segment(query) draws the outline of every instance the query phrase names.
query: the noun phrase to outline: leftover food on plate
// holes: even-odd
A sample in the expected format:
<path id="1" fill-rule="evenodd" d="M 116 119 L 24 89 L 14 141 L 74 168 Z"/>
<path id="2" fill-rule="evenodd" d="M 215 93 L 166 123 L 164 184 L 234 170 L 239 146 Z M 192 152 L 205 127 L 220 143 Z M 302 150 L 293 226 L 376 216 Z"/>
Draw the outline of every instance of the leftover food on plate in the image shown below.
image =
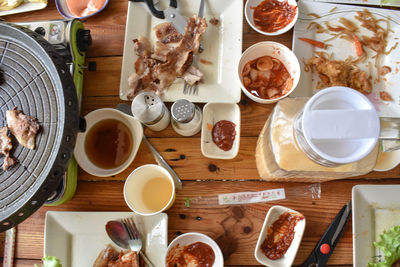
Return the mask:
<path id="1" fill-rule="evenodd" d="M 334 86 L 343 86 L 352 88 L 364 94 L 370 94 L 372 90 L 371 76 L 365 71 L 360 70 L 356 63 L 350 59 L 344 60 L 334 60 L 329 56 L 322 52 L 316 52 L 316 55 L 309 59 L 307 63 L 305 61 L 306 71 L 312 70 L 316 70 L 320 79 L 317 85 L 317 89 L 321 89 Z"/>
<path id="2" fill-rule="evenodd" d="M 184 79 L 188 83 L 192 85 L 200 81 L 203 76 L 199 69 L 191 65 L 193 60 L 193 54 L 199 53 L 200 39 L 207 27 L 206 19 L 194 15 L 188 18 L 184 36 L 181 36 L 170 23 L 163 23 L 155 27 L 157 41 L 153 50 L 148 39 L 142 36 L 137 39 L 133 40 L 135 53 L 138 57 L 134 65 L 135 71 L 129 76 L 128 81 L 130 89 L 127 97 L 132 100 L 136 94 L 142 90 L 149 90 L 161 94 L 179 77 Z"/>
<path id="3" fill-rule="evenodd" d="M 399 248 L 400 244 L 400 226 L 394 226 L 389 230 L 383 232 L 380 236 L 380 240 L 373 243 L 375 247 L 379 249 L 383 254 L 384 257 L 376 257 L 374 262 L 369 262 L 367 267 L 381 267 L 400 266 L 400 252 Z"/>
<path id="4" fill-rule="evenodd" d="M 266 32 L 275 32 L 284 28 L 290 23 L 292 22 L 295 17 L 297 10 L 297 6 L 293 6 L 289 4 L 287 0 L 283 1 L 273 0 L 266 0 L 261 2 L 257 7 L 249 7 L 254 10 L 253 16 L 254 24 L 259 30 Z"/>
<path id="5" fill-rule="evenodd" d="M 212 129 L 212 139 L 215 144 L 221 149 L 225 151 L 229 151 L 232 147 L 236 136 L 236 129 L 235 131 L 236 124 L 230 121 L 226 120 L 221 120 L 214 124 L 214 125 Z"/>
<path id="6" fill-rule="evenodd" d="M 245 65 L 242 72 L 242 80 L 245 87 L 251 94 L 264 99 L 271 99 L 278 98 L 285 95 L 291 90 L 293 83 L 293 79 L 286 68 L 280 60 L 269 56 L 264 56 L 247 62 Z"/>
<path id="7" fill-rule="evenodd" d="M 43 3 L 47 4 L 47 0 L 0 0 L 0 11 L 5 11 L 13 9 L 25 3 Z"/>
<path id="8" fill-rule="evenodd" d="M 131 154 L 133 147 L 133 137 L 129 127 L 119 120 L 113 119 L 107 119 L 98 122 L 90 128 L 85 139 L 85 151 L 89 159 L 92 163 L 100 168 L 109 169 L 118 168 L 128 160 Z"/>
<path id="9" fill-rule="evenodd" d="M 66 0 L 66 4 L 68 9 L 71 14 L 72 15 L 76 17 L 85 17 L 94 13 L 102 9 L 106 3 L 108 1 L 106 0 Z"/>
<path id="10" fill-rule="evenodd" d="M 383 19 L 377 19 L 369 10 L 365 9 L 362 11 L 357 11 L 353 19 L 344 17 L 340 17 L 337 22 L 327 21 L 322 24 L 312 21 L 308 26 L 306 30 L 315 29 L 316 34 L 328 34 L 329 38 L 322 41 L 313 40 L 306 38 L 299 38 L 300 40 L 305 41 L 318 48 L 325 49 L 328 45 L 327 43 L 338 38 L 349 42 L 349 48 L 354 50 L 353 55 L 343 60 L 335 60 L 335 53 L 329 54 L 322 51 L 318 51 L 310 58 L 305 61 L 303 60 L 306 72 L 316 70 L 320 79 L 317 85 L 317 89 L 321 89 L 332 86 L 347 86 L 366 94 L 372 93 L 372 82 L 380 82 L 382 77 L 392 71 L 389 66 L 381 66 L 381 57 L 390 54 L 398 45 L 398 41 L 388 48 L 388 36 L 390 32 L 390 27 L 389 18 Z M 387 101 L 391 101 L 391 97 L 388 93 L 380 92 L 381 100 Z M 368 71 L 360 70 L 359 65 L 363 63 L 368 65 Z M 361 30 L 366 30 L 370 35 L 363 34 Z M 373 80 L 373 74 L 375 68 L 376 78 L 377 79 Z"/>
<path id="11" fill-rule="evenodd" d="M 215 255 L 213 250 L 208 244 L 201 242 L 196 242 L 185 246 L 181 246 L 178 244 L 171 249 L 168 253 L 166 259 L 167 267 L 212 267 L 214 263 L 215 259 Z"/>
<path id="12" fill-rule="evenodd" d="M 219 23 L 219 19 L 215 18 L 217 17 L 212 17 L 209 21 L 209 23 L 215 26 L 217 26 Z"/>
<path id="13" fill-rule="evenodd" d="M 15 107 L 14 109 L 6 111 L 6 117 L 7 123 L 11 133 L 14 135 L 17 140 L 21 145 L 30 149 L 35 149 L 35 143 L 36 135 L 40 128 L 40 126 L 36 118 L 32 117 L 33 116 L 26 115 Z"/>
<path id="14" fill-rule="evenodd" d="M 136 252 L 130 251 L 121 251 L 119 252 L 116 250 L 110 245 L 106 245 L 106 247 L 100 252 L 93 265 L 93 267 L 129 267 L 139 267 L 138 256 Z"/>
<path id="15" fill-rule="evenodd" d="M 266 237 L 260 248 L 263 253 L 271 260 L 276 260 L 282 258 L 290 246 L 294 238 L 295 230 L 294 230 L 296 225 L 299 221 L 304 219 L 303 215 L 290 212 L 285 212 L 280 215 L 278 219 L 268 228 Z"/>

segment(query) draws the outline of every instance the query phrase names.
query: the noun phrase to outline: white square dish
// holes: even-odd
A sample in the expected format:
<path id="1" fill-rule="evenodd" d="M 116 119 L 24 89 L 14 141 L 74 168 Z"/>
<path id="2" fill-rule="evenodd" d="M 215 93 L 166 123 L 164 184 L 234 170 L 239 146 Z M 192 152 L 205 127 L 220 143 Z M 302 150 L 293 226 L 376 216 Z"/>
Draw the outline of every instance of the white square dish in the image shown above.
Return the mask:
<path id="1" fill-rule="evenodd" d="M 217 1 L 206 1 L 204 12 L 204 17 L 207 19 L 208 27 L 201 39 L 204 51 L 196 57 L 212 62 L 209 64 L 203 64 L 199 62 L 198 66 L 204 75 L 203 82 L 199 84 L 199 90 L 198 94 L 192 95 L 183 95 L 183 79 L 177 79 L 165 92 L 162 96 L 163 101 L 168 102 L 172 102 L 182 98 L 185 98 L 192 102 L 207 102 L 211 101 L 230 102 L 239 102 L 241 95 L 240 83 L 237 76 L 237 67 L 242 51 L 242 34 L 243 4 L 243 0 L 219 0 Z M 155 44 L 155 35 L 153 29 L 154 26 L 164 21 L 152 16 L 145 3 L 134 3 L 129 0 L 128 8 L 121 77 L 120 86 L 120 98 L 126 100 L 129 89 L 128 82 L 128 77 L 134 70 L 134 63 L 137 58 L 133 48 L 133 39 L 137 38 L 141 35 L 148 38 L 153 45 Z M 178 2 L 178 9 L 181 14 L 185 16 L 190 16 L 197 14 L 200 2 L 200 0 L 194 1 L 183 0 Z M 209 19 L 214 17 L 219 19 L 219 24 L 215 26 L 209 23 Z M 166 7 L 167 1 L 161 1 L 159 5 Z"/>
<path id="2" fill-rule="evenodd" d="M 353 187 L 352 192 L 352 200 L 353 244 L 353 266 L 358 267 L 364 267 L 376 257 L 381 255 L 380 251 L 374 247 L 373 242 L 377 241 L 384 230 L 388 230 L 393 226 L 400 224 L 400 185 L 358 185 Z"/>
<path id="3" fill-rule="evenodd" d="M 167 230 L 168 224 L 168 218 L 167 214 L 163 213 L 152 216 L 143 216 L 137 215 L 132 212 L 60 212 L 50 211 L 46 213 L 45 224 L 44 255 L 56 256 L 60 259 L 62 266 L 68 267 L 75 266 L 92 266 L 100 251 L 104 248 L 106 244 L 114 244 L 108 236 L 105 230 L 106 221 L 130 217 L 134 217 L 139 230 L 143 235 L 145 240 L 143 244 L 146 254 L 151 261 L 157 266 L 164 266 L 164 255 L 166 251 L 168 242 L 168 234 Z M 115 244 L 114 248 L 119 248 Z"/>
<path id="4" fill-rule="evenodd" d="M 276 260 L 272 260 L 267 257 L 262 251 L 260 247 L 263 243 L 266 237 L 268 229 L 279 217 L 282 213 L 288 212 L 297 214 L 302 215 L 302 214 L 296 211 L 282 206 L 277 205 L 271 207 L 268 212 L 265 218 L 264 223 L 260 232 L 258 240 L 256 245 L 255 252 L 255 257 L 258 262 L 264 265 L 272 267 L 282 267 L 291 266 L 294 260 L 301 242 L 305 228 L 306 222 L 305 218 L 297 222 L 294 230 L 295 232 L 293 240 L 290 246 L 282 258 Z"/>
<path id="5" fill-rule="evenodd" d="M 201 137 L 201 151 L 204 156 L 209 158 L 224 159 L 230 159 L 234 158 L 237 154 L 239 150 L 240 142 L 240 109 L 238 105 L 234 103 L 224 103 L 210 102 L 204 106 L 203 111 L 203 115 Z M 215 123 L 221 120 L 227 120 L 232 122 L 236 125 L 235 129 L 236 135 L 231 149 L 227 151 L 221 149 L 213 142 L 212 137 L 212 129 Z"/>
<path id="6" fill-rule="evenodd" d="M 371 36 L 372 32 L 360 26 L 360 22 L 354 18 L 357 13 L 365 9 L 371 12 L 376 19 L 382 20 L 380 25 L 385 28 L 387 23 L 382 22 L 389 18 L 390 25 L 390 30 L 387 39 L 388 43 L 386 49 L 388 50 L 396 45 L 398 37 L 400 34 L 400 12 L 397 10 L 391 10 L 380 8 L 376 8 L 315 2 L 302 0 L 298 1 L 299 15 L 298 20 L 294 28 L 293 37 L 293 51 L 299 60 L 302 73 L 298 84 L 295 90 L 291 93 L 291 97 L 311 96 L 317 91 L 316 87 L 319 80 L 317 71 L 304 71 L 305 67 L 304 61 L 308 61 L 317 51 L 322 51 L 334 55 L 334 60 L 344 60 L 349 56 L 356 58 L 356 54 L 354 44 L 341 38 L 337 38 L 330 41 L 325 41 L 333 36 L 326 33 L 317 33 L 316 27 L 310 26 L 310 23 L 316 23 L 325 27 L 325 23 L 329 22 L 330 26 L 336 26 L 343 25 L 339 23 L 340 18 L 344 18 L 349 20 L 359 27 L 359 31 L 358 36 Z M 400 84 L 400 75 L 397 73 L 399 69 L 400 47 L 398 46 L 387 55 L 383 54 L 380 59 L 380 66 L 390 66 L 391 72 L 382 77 L 378 83 L 377 78 L 377 71 L 374 66 L 375 60 L 373 57 L 376 54 L 369 49 L 365 49 L 369 58 L 363 63 L 359 63 L 358 66 L 372 76 L 372 93 L 367 96 L 374 105 L 380 117 L 400 117 L 400 92 L 397 85 Z M 320 49 L 298 39 L 299 38 L 307 38 L 323 42 L 330 44 L 324 49 Z M 382 101 L 378 92 L 383 90 L 386 91 L 392 96 L 393 101 Z M 372 63 L 372 68 L 368 65 L 368 61 Z"/>

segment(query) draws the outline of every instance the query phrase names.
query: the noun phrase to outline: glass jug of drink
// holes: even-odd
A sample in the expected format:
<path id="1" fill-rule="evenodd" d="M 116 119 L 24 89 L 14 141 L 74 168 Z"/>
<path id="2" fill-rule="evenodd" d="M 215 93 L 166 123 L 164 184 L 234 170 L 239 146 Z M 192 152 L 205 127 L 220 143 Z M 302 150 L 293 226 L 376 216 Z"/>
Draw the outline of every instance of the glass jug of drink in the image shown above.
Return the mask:
<path id="1" fill-rule="evenodd" d="M 264 180 L 285 180 L 291 177 L 298 178 L 294 181 L 321 181 L 363 175 L 374 169 L 378 154 L 378 140 L 383 136 L 387 139 L 398 139 L 398 130 L 388 131 L 381 129 L 381 121 L 374 107 L 367 97 L 355 90 L 344 87 L 330 87 L 322 90 L 310 98 L 287 98 L 280 101 L 275 107 L 259 136 L 256 149 L 256 161 L 259 174 Z"/>

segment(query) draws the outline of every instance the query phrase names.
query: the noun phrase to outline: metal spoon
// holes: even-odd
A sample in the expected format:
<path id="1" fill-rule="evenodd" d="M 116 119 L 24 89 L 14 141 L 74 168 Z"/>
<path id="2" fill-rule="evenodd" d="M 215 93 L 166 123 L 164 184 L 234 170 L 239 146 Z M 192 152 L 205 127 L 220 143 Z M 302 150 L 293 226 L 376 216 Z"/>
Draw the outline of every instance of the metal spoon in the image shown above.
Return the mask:
<path id="1" fill-rule="evenodd" d="M 129 242 L 128 243 L 129 237 L 127 230 L 122 222 L 112 220 L 114 221 L 108 221 L 105 227 L 107 233 L 111 240 L 120 247 L 124 249 L 130 249 Z M 147 257 L 142 251 L 139 251 L 140 256 L 142 256 L 147 265 L 151 267 L 154 267 L 154 265 Z"/>

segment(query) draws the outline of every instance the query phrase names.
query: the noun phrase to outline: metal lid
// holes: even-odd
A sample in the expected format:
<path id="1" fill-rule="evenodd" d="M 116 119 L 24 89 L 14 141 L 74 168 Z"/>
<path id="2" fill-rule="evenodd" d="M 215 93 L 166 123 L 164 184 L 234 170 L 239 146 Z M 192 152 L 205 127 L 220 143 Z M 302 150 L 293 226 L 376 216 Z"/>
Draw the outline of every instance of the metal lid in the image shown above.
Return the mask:
<path id="1" fill-rule="evenodd" d="M 154 124 L 161 120 L 165 112 L 165 106 L 163 102 L 155 93 L 147 91 L 142 91 L 133 99 L 131 108 L 133 116 L 134 116 L 140 121 L 145 124 L 150 124 L 148 125 Z"/>
<path id="2" fill-rule="evenodd" d="M 195 105 L 191 102 L 185 99 L 181 99 L 179 100 L 178 100 L 172 105 L 171 110 L 172 118 L 177 122 L 182 123 L 186 123 L 192 120 L 195 114 Z"/>

